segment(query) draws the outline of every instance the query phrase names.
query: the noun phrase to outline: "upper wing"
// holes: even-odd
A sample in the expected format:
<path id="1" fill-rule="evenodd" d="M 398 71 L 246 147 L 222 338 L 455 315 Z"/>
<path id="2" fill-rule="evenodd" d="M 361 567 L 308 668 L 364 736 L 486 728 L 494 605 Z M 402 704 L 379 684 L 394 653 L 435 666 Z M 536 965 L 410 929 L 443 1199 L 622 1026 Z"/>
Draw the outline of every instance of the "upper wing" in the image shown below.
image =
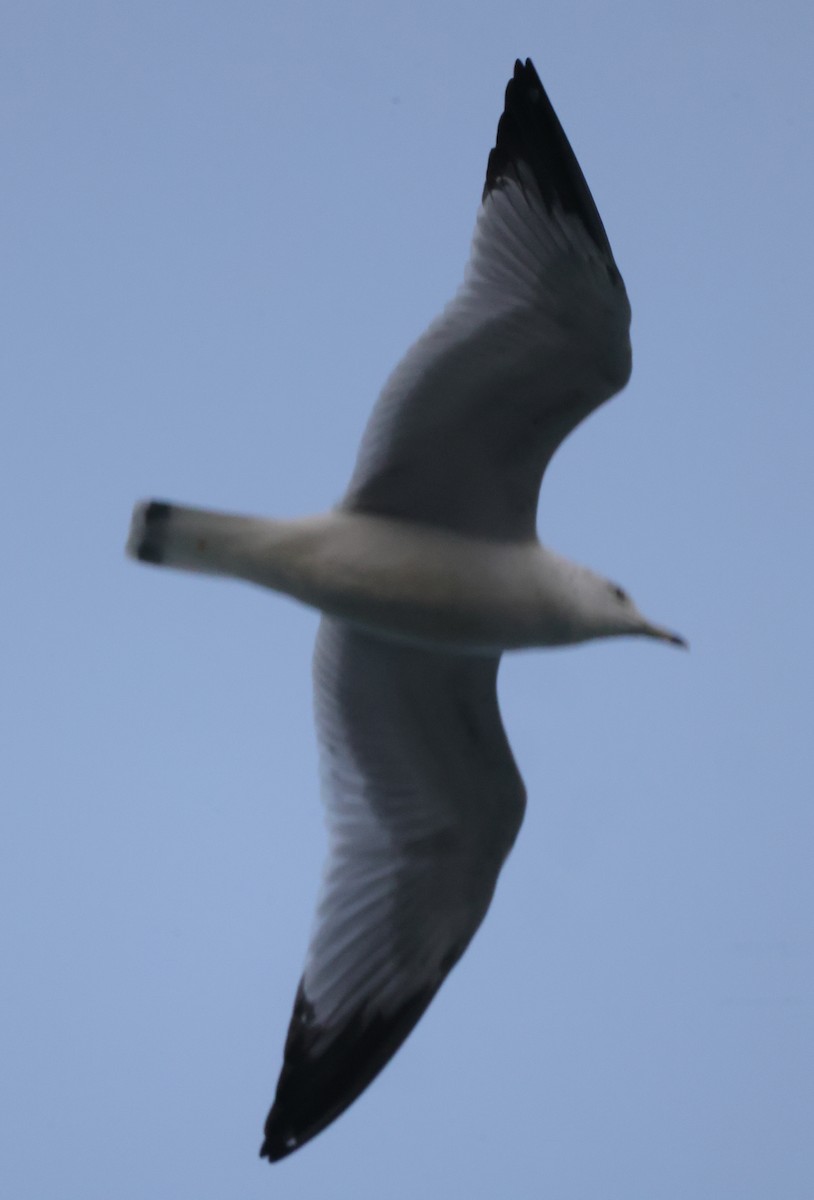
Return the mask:
<path id="1" fill-rule="evenodd" d="M 353 509 L 432 523 L 475 536 L 520 540 L 534 535 L 538 493 L 544 469 L 558 445 L 585 416 L 623 387 L 630 375 L 629 304 L 605 231 L 579 166 L 530 60 L 516 64 L 488 164 L 484 193 L 464 282 L 456 297 L 406 355 L 385 386 L 369 421 L 345 503 Z"/>
<path id="2" fill-rule="evenodd" d="M 331 844 L 316 922 L 288 1033 L 283 1064 L 261 1154 L 275 1161 L 297 1148 L 335 1119 L 367 1086 L 406 1038 L 478 927 L 490 903 L 498 873 L 520 827 L 526 796 L 503 729 L 496 697 L 497 660 L 435 653 L 389 642 L 323 618 L 314 663 L 316 707 Z"/>

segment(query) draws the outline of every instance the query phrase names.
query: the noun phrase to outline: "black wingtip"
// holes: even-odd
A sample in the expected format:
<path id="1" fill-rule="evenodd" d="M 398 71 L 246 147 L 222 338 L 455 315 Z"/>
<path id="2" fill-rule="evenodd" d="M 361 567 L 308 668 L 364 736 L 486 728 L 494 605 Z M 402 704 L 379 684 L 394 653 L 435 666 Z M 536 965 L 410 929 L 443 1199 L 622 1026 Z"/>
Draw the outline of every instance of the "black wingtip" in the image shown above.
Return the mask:
<path id="1" fill-rule="evenodd" d="M 159 565 L 164 561 L 164 552 L 168 522 L 172 511 L 172 505 L 162 501 L 151 501 L 137 508 L 134 518 L 130 542 L 128 548 L 133 557 L 143 562 Z"/>
<path id="2" fill-rule="evenodd" d="M 317 1023 L 313 1006 L 306 995 L 302 981 L 297 993 L 274 1103 L 266 1121 L 260 1157 L 276 1162 L 303 1146 L 341 1115 L 381 1071 L 414 1027 L 440 986 L 440 979 L 437 984 L 426 986 L 407 998 L 398 1009 L 386 1015 L 377 1012 L 359 1011 L 339 1028 L 328 1031 Z"/>
<path id="3" fill-rule="evenodd" d="M 550 209 L 556 207 L 578 216 L 600 251 L 613 263 L 612 251 L 602 222 L 581 169 L 531 59 L 527 58 L 524 63 L 516 59 L 513 76 L 506 88 L 504 110 L 499 121 L 495 145 L 489 156 L 483 194 L 484 200 L 507 180 L 517 180 L 520 163 L 531 171 L 543 202 Z"/>
<path id="4" fill-rule="evenodd" d="M 295 1140 L 290 1146 L 284 1144 L 279 1144 L 272 1139 L 266 1136 L 259 1153 L 259 1157 L 267 1160 L 271 1163 L 279 1161 L 298 1148 L 298 1144 Z"/>

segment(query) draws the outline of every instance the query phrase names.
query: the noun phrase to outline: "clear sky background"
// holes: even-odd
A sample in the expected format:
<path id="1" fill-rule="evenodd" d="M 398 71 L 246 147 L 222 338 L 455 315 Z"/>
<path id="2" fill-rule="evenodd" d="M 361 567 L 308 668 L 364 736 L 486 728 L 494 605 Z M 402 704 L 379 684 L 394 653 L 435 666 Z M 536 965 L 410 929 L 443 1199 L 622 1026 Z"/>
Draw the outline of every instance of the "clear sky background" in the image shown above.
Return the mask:
<path id="1" fill-rule="evenodd" d="M 440 1197 L 590 1200 L 809 1200 L 814 1193 L 814 796 L 812 784 L 812 500 L 814 11 L 808 0 L 771 5 L 742 0 L 348 3 L 5 0 L 0 18 L 2 599 L 0 889 L 0 1191 L 15 1200 L 215 1200 Z M 526 821 L 483 928 L 405 1047 L 358 1104 L 312 1144 L 274 1168 L 256 1158 L 309 932 L 324 848 L 308 670 L 317 617 L 283 599 L 235 584 L 146 570 L 122 557 L 132 502 L 151 496 L 282 516 L 324 509 L 342 494 L 367 414 L 391 366 L 459 284 L 506 83 L 517 55 L 533 57 L 596 197 L 633 304 L 634 374 L 627 391 L 575 433 L 548 473 L 539 517 L 544 540 L 627 586 L 646 613 L 689 636 L 691 654 L 630 641 L 508 659 L 499 680 L 505 722 L 530 795 Z"/>

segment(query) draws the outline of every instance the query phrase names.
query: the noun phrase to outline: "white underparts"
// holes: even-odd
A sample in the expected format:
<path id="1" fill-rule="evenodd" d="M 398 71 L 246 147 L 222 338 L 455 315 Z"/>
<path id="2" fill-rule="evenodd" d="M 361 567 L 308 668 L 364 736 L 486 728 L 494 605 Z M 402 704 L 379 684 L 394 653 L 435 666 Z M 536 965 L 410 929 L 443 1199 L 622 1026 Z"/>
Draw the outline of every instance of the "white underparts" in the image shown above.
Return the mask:
<path id="1" fill-rule="evenodd" d="M 542 547 L 537 541 L 502 543 L 470 538 L 403 521 L 337 510 L 320 516 L 287 521 L 245 517 L 180 506 L 154 504 L 136 507 L 128 549 L 130 555 L 185 570 L 236 577 L 281 592 L 328 614 L 394 638 L 466 652 L 487 652 L 581 641 L 602 632 L 581 617 L 580 595 L 586 581 L 597 577 Z M 160 515 L 160 530 L 153 530 L 148 553 L 139 552 L 150 536 L 151 511 Z"/>

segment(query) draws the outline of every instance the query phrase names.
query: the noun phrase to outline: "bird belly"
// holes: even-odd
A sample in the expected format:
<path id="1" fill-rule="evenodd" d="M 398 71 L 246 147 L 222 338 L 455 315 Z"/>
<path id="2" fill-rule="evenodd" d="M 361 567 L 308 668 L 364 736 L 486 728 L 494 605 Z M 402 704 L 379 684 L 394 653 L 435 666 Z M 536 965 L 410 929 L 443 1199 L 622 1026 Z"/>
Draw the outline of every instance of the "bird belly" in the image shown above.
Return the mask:
<path id="1" fill-rule="evenodd" d="M 465 652 L 487 653 L 545 644 L 563 644 L 572 640 L 566 620 L 558 622 L 559 597 L 540 585 L 542 548 L 536 542 L 509 544 L 461 537 L 444 531 L 387 518 L 339 512 L 292 522 L 269 522 L 274 531 L 264 552 L 243 576 L 287 594 L 330 615 L 391 638 Z"/>

